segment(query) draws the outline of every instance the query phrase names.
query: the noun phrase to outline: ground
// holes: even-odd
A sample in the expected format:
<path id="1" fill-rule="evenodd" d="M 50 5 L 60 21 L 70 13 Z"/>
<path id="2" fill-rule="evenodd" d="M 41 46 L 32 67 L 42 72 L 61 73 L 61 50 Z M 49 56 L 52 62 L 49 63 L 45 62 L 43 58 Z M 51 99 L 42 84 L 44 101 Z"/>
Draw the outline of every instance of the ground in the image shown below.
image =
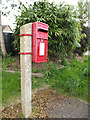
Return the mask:
<path id="1" fill-rule="evenodd" d="M 46 69 L 46 65 L 51 62 L 49 61 L 45 63 L 37 63 L 39 64 L 32 62 L 32 66 L 33 72 L 38 73 L 36 72 L 40 72 L 44 73 L 42 72 Z M 10 63 L 7 67 L 7 70 L 15 70 L 20 69 L 20 57 L 18 56 L 14 56 L 11 58 L 15 59 L 15 62 Z"/>
<path id="2" fill-rule="evenodd" d="M 56 87 L 54 90 L 52 86 L 53 86 L 55 84 L 52 84 L 50 83 L 55 82 L 58 82 L 54 80 L 58 78 L 59 77 L 54 75 L 52 80 L 50 77 L 51 81 L 49 81 L 51 86 L 47 85 L 45 84 L 44 86 L 45 79 L 41 78 L 32 78 L 34 79 L 33 82 L 34 86 L 31 86 L 36 89 L 33 89 L 32 98 L 32 113 L 30 117 L 31 118 L 88 118 L 88 108 L 89 104 L 75 97 L 72 97 L 60 92 L 59 90 L 59 93 L 55 91 Z M 13 103 L 13 101 L 8 105 L 4 106 L 2 112 L 3 118 L 24 118 L 23 113 L 22 115 L 21 104 L 20 95 L 19 98 L 17 97 L 17 98 Z M 50 64 L 50 61 L 46 62 L 48 63 L 39 64 L 33 63 L 32 65 L 33 69 L 32 72 L 36 73 L 40 73 L 49 72 L 48 70 L 46 71 L 47 64 Z M 20 68 L 19 57 L 13 57 L 17 60 L 16 61 L 9 64 L 8 65 L 6 70 L 10 70 L 13 71 L 13 70 L 17 72 L 18 70 L 20 73 Z M 53 71 L 57 73 L 54 73 L 60 75 L 58 74 L 61 74 L 56 71 L 64 68 L 68 66 L 60 66 L 60 64 L 57 64 L 57 70 L 55 71 Z M 14 75 L 14 76 L 18 76 L 14 79 L 18 85 L 17 81 L 20 81 L 19 76 L 18 74 Z M 10 82 L 9 82 L 10 84 L 15 83 L 15 82 L 13 82 L 13 74 L 12 76 L 10 75 L 12 78 L 10 78 Z M 77 59 L 81 61 L 85 61 L 84 60 L 83 58 L 79 56 Z M 4 83 L 5 85 L 6 78 L 8 77 L 5 77 Z M 16 97 L 18 92 L 18 89 L 17 88 Z M 46 82 L 49 82 L 48 81 L 46 78 Z M 41 88 L 36 88 L 40 86 Z M 7 86 L 5 86 L 6 88 L 7 91 Z M 71 74 L 71 70 L 70 73 L 68 74 Z M 73 71 L 75 69 L 74 67 Z M 6 75 L 6 74 L 7 73 L 3 74 Z M 8 81 L 9 79 L 9 78 L 7 79 Z M 15 91 L 16 89 L 16 88 L 14 89 Z M 54 60 L 53 63 L 54 65 Z M 63 78 L 65 75 L 64 73 L 64 75 Z M 9 92 L 4 92 L 7 93 Z M 13 98 L 12 95 L 11 97 Z M 57 87 L 57 83 L 56 86 Z M 19 93 L 20 94 L 20 90 Z M 79 66 L 79 63 L 78 64 Z M 80 65 L 81 67 L 81 64 Z M 13 93 L 13 90 L 12 91 Z M 85 93 L 86 95 L 86 92 Z"/>
<path id="3" fill-rule="evenodd" d="M 71 97 L 58 93 L 55 90 L 51 89 L 48 85 L 48 87 L 41 88 L 37 90 L 33 91 L 32 102 L 32 113 L 30 117 L 31 118 L 88 118 L 88 109 L 89 105 L 86 103 L 78 99 Z M 23 117 L 21 110 L 22 112 L 21 107 L 21 100 L 18 100 L 17 102 L 6 107 L 4 107 L 2 112 L 3 114 L 3 118 L 23 118 L 24 116 Z"/>

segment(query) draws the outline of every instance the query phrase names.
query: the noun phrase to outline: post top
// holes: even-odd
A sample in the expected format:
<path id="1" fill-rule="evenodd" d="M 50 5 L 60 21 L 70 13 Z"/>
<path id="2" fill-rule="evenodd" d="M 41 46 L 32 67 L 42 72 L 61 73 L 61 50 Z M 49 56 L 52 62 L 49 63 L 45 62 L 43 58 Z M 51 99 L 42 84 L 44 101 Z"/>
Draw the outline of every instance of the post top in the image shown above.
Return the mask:
<path id="1" fill-rule="evenodd" d="M 21 26 L 20 29 L 20 34 L 32 34 L 32 23 L 28 23 L 26 24 Z"/>

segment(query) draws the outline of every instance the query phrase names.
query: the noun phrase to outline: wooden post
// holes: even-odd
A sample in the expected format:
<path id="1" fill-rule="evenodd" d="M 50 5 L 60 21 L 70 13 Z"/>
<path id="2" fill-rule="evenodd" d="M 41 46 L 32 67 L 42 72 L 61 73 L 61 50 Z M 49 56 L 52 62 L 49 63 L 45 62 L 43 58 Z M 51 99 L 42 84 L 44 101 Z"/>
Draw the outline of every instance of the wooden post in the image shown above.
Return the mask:
<path id="1" fill-rule="evenodd" d="M 2 31 L 1 18 L 1 10 L 0 12 L 0 120 L 2 117 L 2 60 L 1 51 L 1 47 L 2 35 Z"/>
<path id="2" fill-rule="evenodd" d="M 4 58 L 7 54 L 5 44 L 4 37 L 2 29 L 1 18 L 1 9 L 0 11 L 0 44 L 1 50 L 3 54 L 3 56 Z"/>
<path id="3" fill-rule="evenodd" d="M 32 23 L 28 23 L 30 24 L 26 24 L 22 26 L 21 26 L 20 30 L 20 34 L 22 35 L 20 38 L 20 56 L 21 72 L 21 93 L 22 109 L 22 113 L 24 114 L 25 118 L 29 117 L 31 113 L 31 72 L 32 68 L 31 70 L 32 66 L 31 67 L 32 63 L 32 59 L 31 54 L 28 53 L 32 52 L 32 36 L 25 36 L 22 34 L 32 34 Z"/>

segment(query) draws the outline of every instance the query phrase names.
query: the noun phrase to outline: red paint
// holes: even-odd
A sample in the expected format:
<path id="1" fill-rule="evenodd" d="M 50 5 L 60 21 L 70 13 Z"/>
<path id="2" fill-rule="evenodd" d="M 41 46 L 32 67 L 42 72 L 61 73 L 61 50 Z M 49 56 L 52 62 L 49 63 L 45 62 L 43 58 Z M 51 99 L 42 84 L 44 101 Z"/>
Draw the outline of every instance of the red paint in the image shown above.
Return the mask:
<path id="1" fill-rule="evenodd" d="M 26 52 L 28 53 L 23 52 L 19 52 L 19 54 L 28 55 L 33 54 L 30 52 Z"/>
<path id="2" fill-rule="evenodd" d="M 48 25 L 44 23 L 40 22 L 37 21 L 37 22 L 32 23 L 32 61 L 37 63 L 46 62 L 47 62 L 47 55 L 48 41 Z M 40 55 L 39 52 L 40 54 L 40 42 L 45 44 L 44 53 L 44 55 Z M 43 38 L 43 42 L 42 40 Z"/>
<path id="3" fill-rule="evenodd" d="M 32 34 L 20 34 L 19 36 L 21 37 L 22 36 L 32 36 Z"/>

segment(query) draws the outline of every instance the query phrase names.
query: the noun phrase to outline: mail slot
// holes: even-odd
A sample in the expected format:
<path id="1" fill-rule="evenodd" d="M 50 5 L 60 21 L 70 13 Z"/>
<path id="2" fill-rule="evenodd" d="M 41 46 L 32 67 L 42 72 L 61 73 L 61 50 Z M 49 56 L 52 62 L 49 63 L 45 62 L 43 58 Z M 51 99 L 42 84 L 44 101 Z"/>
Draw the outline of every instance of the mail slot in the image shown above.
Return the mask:
<path id="1" fill-rule="evenodd" d="M 48 41 L 48 25 L 44 23 L 40 22 L 37 21 L 37 22 L 32 23 L 32 61 L 37 63 L 46 62 L 47 62 L 47 55 Z"/>

